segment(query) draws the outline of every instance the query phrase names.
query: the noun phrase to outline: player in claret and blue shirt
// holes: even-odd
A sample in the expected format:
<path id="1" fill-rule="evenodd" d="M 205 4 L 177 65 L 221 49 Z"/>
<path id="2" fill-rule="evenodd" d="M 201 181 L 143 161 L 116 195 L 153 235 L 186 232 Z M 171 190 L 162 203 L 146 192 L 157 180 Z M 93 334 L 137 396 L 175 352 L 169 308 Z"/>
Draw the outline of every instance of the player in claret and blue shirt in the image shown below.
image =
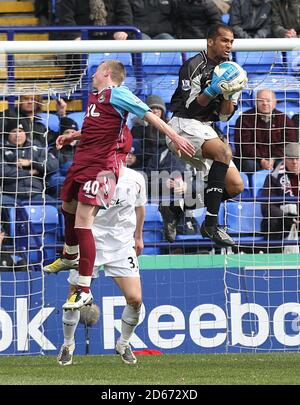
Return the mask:
<path id="1" fill-rule="evenodd" d="M 222 142 L 212 125 L 214 121 L 228 121 L 235 111 L 240 93 L 247 83 L 246 76 L 244 80 L 240 81 L 240 69 L 229 63 L 226 69 L 219 69 L 219 75 L 215 74 L 217 66 L 229 59 L 234 39 L 232 29 L 228 26 L 220 24 L 209 29 L 207 40 L 207 51 L 202 51 L 186 61 L 182 66 L 179 72 L 179 82 L 171 101 L 172 118 L 169 123 L 175 131 L 194 145 L 196 151 L 193 157 L 187 156 L 183 153 L 182 158 L 203 173 L 203 179 L 207 181 L 207 187 L 205 192 L 204 201 L 207 208 L 206 218 L 201 227 L 201 232 L 204 237 L 208 237 L 220 246 L 231 246 L 235 244 L 233 240 L 217 222 L 221 201 L 235 196 L 243 192 L 243 182 L 237 169 L 231 160 L 232 154 L 230 147 Z M 174 151 L 172 140 L 167 139 L 167 143 L 170 149 Z M 222 86 L 226 84 L 226 92 Z"/>
<path id="2" fill-rule="evenodd" d="M 95 258 L 95 244 L 91 228 L 99 207 L 104 208 L 109 206 L 110 199 L 113 195 L 118 178 L 120 163 L 118 156 L 118 151 L 124 142 L 128 111 L 145 120 L 163 132 L 171 140 L 180 155 L 181 151 L 189 156 L 193 155 L 194 147 L 185 139 L 177 134 L 174 130 L 158 117 L 152 113 L 148 106 L 122 85 L 125 78 L 125 69 L 122 62 L 112 60 L 101 63 L 93 76 L 93 86 L 96 91 L 89 96 L 88 108 L 81 131 L 68 135 L 60 135 L 56 141 L 56 147 L 59 149 L 75 140 L 80 139 L 74 158 L 73 163 L 68 172 L 61 193 L 61 198 L 63 202 L 62 209 L 65 221 L 65 243 L 63 257 L 44 267 L 44 271 L 51 273 L 75 267 L 79 257 L 79 273 L 77 289 L 67 300 L 63 307 L 65 309 L 77 309 L 92 302 L 93 298 L 90 289 L 92 275 Z"/>

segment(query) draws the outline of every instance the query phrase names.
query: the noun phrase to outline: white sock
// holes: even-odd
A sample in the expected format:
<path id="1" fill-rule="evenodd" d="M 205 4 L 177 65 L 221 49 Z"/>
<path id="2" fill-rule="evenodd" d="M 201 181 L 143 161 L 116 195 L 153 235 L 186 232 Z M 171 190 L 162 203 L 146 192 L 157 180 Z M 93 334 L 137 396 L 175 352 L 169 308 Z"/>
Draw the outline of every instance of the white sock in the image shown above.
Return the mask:
<path id="1" fill-rule="evenodd" d="M 130 339 L 133 334 L 136 327 L 138 323 L 141 309 L 141 305 L 140 307 L 136 309 L 132 306 L 127 304 L 124 309 L 122 314 L 122 318 L 121 335 L 119 339 L 119 342 L 123 344 L 128 344 Z"/>
<path id="2" fill-rule="evenodd" d="M 75 309 L 76 310 L 63 310 L 63 315 L 62 319 L 63 325 L 64 341 L 64 345 L 70 345 L 74 343 L 75 343 L 75 331 L 79 322 L 80 316 L 80 311 Z"/>

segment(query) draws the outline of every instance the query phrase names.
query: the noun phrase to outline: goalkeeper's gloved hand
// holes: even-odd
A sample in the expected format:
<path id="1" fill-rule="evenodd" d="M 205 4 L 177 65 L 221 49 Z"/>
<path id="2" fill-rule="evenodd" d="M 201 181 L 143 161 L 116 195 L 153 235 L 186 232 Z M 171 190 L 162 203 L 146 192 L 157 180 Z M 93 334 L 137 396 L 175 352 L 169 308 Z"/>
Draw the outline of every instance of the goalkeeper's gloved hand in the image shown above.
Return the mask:
<path id="1" fill-rule="evenodd" d="M 224 89 L 221 85 L 223 82 L 227 82 L 232 80 L 238 77 L 239 76 L 239 72 L 237 68 L 233 65 L 228 67 L 224 73 L 220 76 L 218 76 L 214 71 L 212 78 L 211 84 L 205 89 L 203 93 L 209 98 L 212 99 L 216 98 L 219 95 L 223 93 Z"/>
<path id="2" fill-rule="evenodd" d="M 228 88 L 228 90 L 223 90 L 222 93 L 224 99 L 227 100 L 232 100 L 232 96 L 238 92 L 242 91 L 245 87 L 246 88 L 248 81 L 246 77 L 242 82 L 238 81 L 234 81 L 227 86 Z"/>

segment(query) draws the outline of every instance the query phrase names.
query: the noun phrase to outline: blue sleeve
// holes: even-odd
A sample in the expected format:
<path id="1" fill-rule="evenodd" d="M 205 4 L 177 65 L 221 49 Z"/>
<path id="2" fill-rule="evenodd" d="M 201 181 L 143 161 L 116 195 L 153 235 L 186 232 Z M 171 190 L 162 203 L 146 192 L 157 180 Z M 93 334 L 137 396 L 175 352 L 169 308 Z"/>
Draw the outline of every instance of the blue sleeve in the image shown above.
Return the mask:
<path id="1" fill-rule="evenodd" d="M 142 119 L 147 111 L 152 111 L 149 107 L 137 97 L 125 86 L 116 87 L 112 88 L 110 102 L 123 118 L 125 110 L 126 111 L 130 112 Z"/>

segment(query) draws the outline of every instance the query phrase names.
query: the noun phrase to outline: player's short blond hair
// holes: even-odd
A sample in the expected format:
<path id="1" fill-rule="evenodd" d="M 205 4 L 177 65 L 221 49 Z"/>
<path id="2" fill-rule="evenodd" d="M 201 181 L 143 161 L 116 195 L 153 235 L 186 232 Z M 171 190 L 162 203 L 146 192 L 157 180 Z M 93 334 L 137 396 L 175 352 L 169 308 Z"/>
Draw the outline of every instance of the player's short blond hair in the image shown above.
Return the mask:
<path id="1" fill-rule="evenodd" d="M 126 70 L 124 66 L 120 61 L 116 60 L 109 60 L 103 62 L 111 71 L 111 78 L 116 84 L 120 85 L 124 82 L 126 75 Z"/>

